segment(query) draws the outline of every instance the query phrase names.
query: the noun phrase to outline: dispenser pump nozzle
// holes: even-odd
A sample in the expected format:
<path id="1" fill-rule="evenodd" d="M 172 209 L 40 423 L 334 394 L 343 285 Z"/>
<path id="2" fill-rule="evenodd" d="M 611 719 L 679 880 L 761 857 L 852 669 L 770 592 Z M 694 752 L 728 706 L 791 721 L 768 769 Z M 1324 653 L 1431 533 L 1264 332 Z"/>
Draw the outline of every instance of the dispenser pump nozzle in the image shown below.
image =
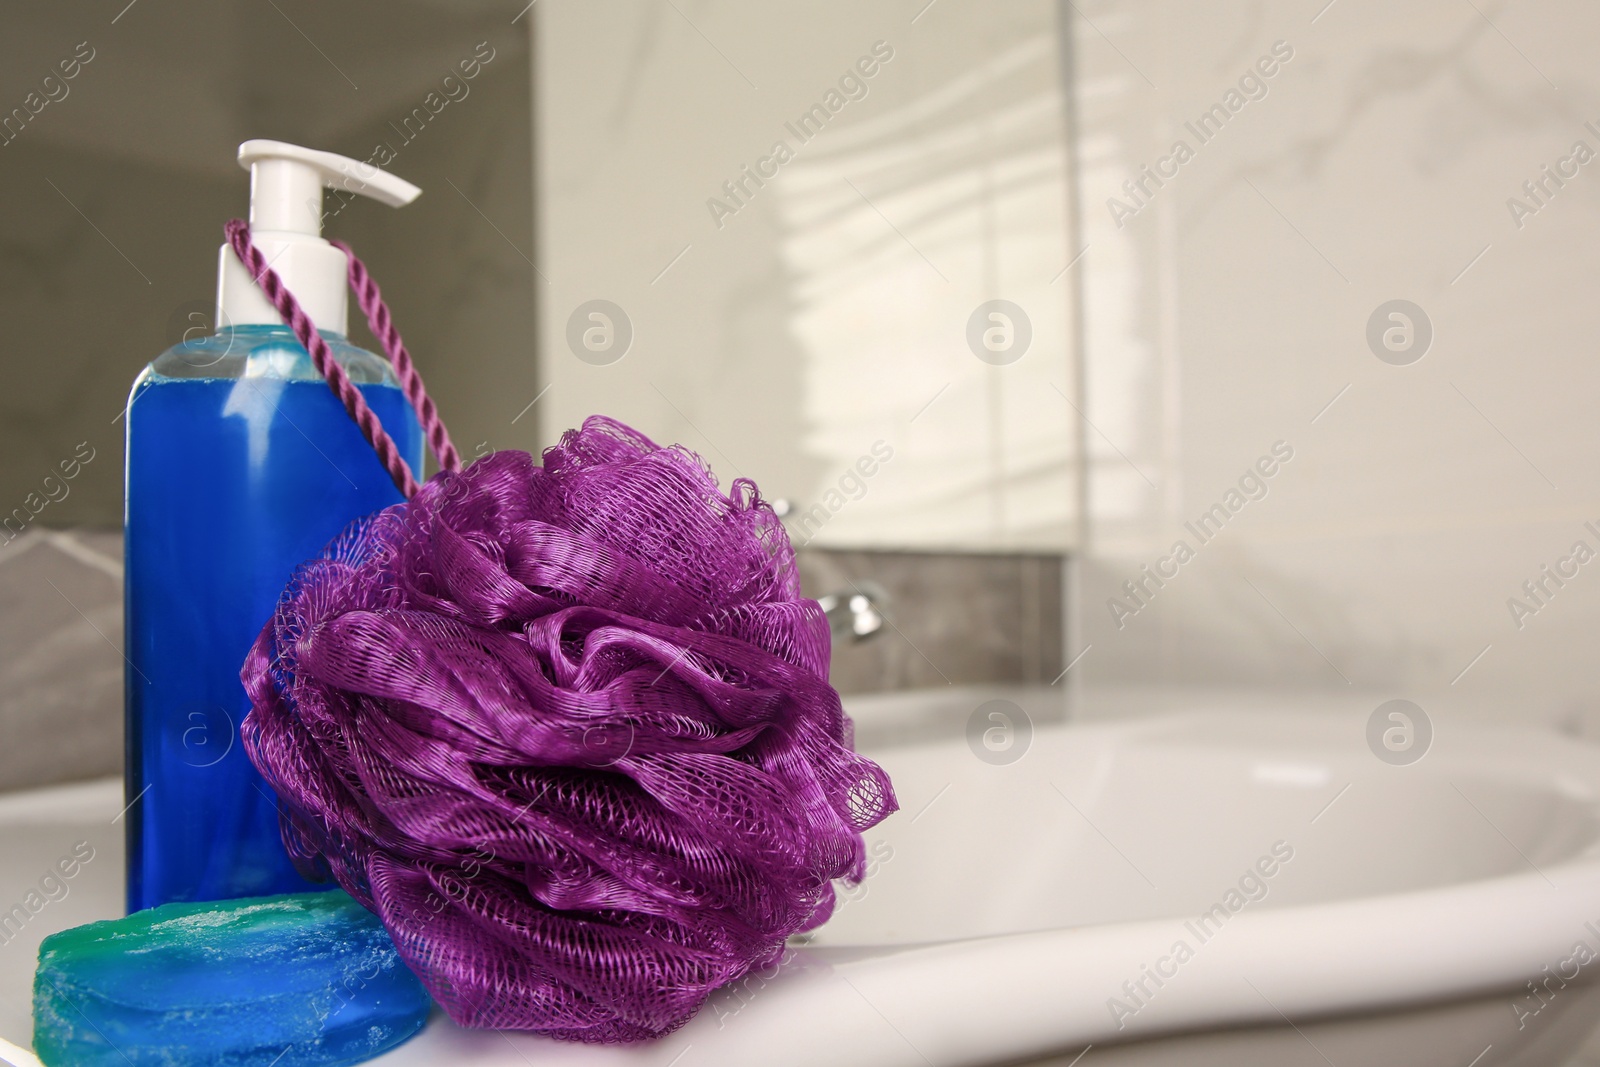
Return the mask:
<path id="1" fill-rule="evenodd" d="M 331 153 L 271 140 L 249 140 L 239 146 L 238 160 L 251 174 L 250 237 L 318 328 L 343 335 L 347 332 L 346 255 L 321 238 L 324 187 L 333 189 L 347 201 L 352 195 L 364 195 L 394 208 L 408 204 L 422 193 L 419 188 L 375 166 Z M 218 327 L 252 324 L 280 324 L 282 319 L 225 242 L 219 252 Z"/>

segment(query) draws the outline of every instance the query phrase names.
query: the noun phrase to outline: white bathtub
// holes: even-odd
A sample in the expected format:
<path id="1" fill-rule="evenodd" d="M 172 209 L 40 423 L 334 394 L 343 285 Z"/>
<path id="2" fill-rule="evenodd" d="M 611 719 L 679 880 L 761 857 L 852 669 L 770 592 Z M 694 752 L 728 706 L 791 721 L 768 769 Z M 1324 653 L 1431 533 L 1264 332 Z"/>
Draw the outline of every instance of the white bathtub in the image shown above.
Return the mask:
<path id="1" fill-rule="evenodd" d="M 873 1065 L 1068 1064 L 1389 1065 L 1459 1067 L 1563 1065 L 1600 1019 L 1600 956 L 1587 963 L 1577 944 L 1600 955 L 1600 749 L 1550 735 L 1437 726 L 1431 752 L 1412 766 L 1388 766 L 1367 750 L 1362 716 L 1198 713 L 1095 725 L 1049 725 L 1050 707 L 1039 694 L 1011 694 L 1037 722 L 1026 754 L 999 766 L 976 757 L 963 729 L 976 700 L 951 694 L 860 703 L 861 737 L 893 774 L 904 810 L 870 835 L 873 874 L 779 970 L 723 991 L 682 1031 L 646 1048 L 581 1048 L 525 1036 L 462 1032 L 439 1018 L 422 1036 L 376 1062 L 387 1064 Z M 75 840 L 89 839 L 98 851 L 63 901 L 46 905 L 20 939 L 0 947 L 0 1036 L 25 1046 L 30 958 L 42 933 L 117 912 L 121 889 L 120 788 L 105 784 L 0 799 L 0 902 L 8 906 Z"/>

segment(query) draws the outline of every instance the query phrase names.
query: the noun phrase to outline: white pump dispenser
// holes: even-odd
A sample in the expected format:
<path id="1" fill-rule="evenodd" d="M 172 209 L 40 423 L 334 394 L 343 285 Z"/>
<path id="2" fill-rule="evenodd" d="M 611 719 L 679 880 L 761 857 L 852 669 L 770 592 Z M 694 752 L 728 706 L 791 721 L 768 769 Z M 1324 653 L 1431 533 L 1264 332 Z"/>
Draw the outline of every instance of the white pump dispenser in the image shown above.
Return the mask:
<path id="1" fill-rule="evenodd" d="M 347 255 L 321 237 L 323 187 L 368 197 L 395 208 L 411 203 L 423 190 L 375 166 L 332 153 L 310 149 L 272 140 L 250 140 L 239 145 L 238 163 L 251 172 L 250 228 L 252 240 L 319 329 L 347 334 Z M 283 320 L 226 242 L 220 248 L 217 303 L 219 327 L 254 324 L 281 324 Z"/>

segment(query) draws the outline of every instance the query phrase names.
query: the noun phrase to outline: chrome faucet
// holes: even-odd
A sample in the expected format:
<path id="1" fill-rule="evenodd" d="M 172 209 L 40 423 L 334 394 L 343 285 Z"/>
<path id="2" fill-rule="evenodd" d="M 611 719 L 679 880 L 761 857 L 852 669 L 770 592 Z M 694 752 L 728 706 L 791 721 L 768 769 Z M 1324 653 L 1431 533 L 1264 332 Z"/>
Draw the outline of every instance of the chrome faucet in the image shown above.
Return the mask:
<path id="1" fill-rule="evenodd" d="M 855 643 L 866 641 L 880 634 L 891 622 L 889 611 L 889 595 L 881 586 L 868 580 L 852 584 L 852 588 L 831 593 L 817 599 L 827 618 L 835 641 L 849 640 Z"/>

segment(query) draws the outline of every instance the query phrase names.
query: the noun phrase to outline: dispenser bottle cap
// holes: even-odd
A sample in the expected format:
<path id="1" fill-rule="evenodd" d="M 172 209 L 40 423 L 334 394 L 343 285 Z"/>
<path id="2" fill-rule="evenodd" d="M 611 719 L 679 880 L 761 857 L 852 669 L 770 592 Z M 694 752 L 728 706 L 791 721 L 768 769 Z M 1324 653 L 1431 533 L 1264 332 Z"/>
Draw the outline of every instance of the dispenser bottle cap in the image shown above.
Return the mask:
<path id="1" fill-rule="evenodd" d="M 324 188 L 334 189 L 344 200 L 360 194 L 395 208 L 411 203 L 422 190 L 372 164 L 331 153 L 271 140 L 248 140 L 239 146 L 238 163 L 251 173 L 250 227 L 252 240 L 318 328 L 344 335 L 347 331 L 347 255 L 321 238 Z M 227 242 L 219 250 L 217 325 L 281 324 L 283 318 L 266 298 Z"/>

